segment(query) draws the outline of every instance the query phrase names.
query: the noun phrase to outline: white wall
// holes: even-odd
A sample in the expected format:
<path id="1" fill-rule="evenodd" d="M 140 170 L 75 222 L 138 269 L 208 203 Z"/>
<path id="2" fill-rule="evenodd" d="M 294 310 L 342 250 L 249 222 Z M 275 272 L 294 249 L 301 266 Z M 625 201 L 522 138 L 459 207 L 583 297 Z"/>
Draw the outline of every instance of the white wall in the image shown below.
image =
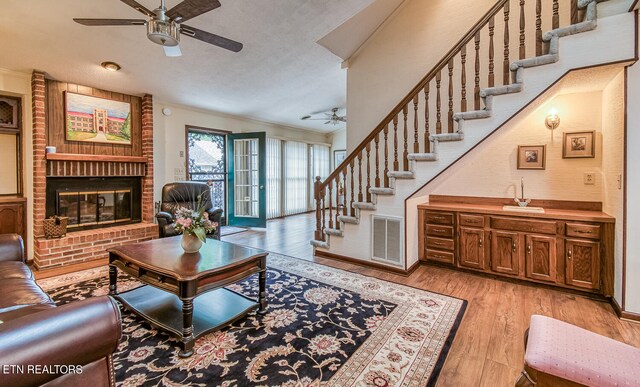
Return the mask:
<path id="1" fill-rule="evenodd" d="M 346 137 L 347 129 L 341 129 L 334 132 L 330 134 L 331 140 L 330 138 L 332 153 L 331 168 L 332 172 L 338 165 L 334 165 L 334 152 L 337 150 L 346 150 Z"/>
<path id="2" fill-rule="evenodd" d="M 614 296 L 618 303 L 622 303 L 623 252 L 624 198 L 622 187 L 622 178 L 624 171 L 624 104 L 620 102 L 624 100 L 624 71 L 622 71 L 609 83 L 602 93 L 602 171 L 603 211 L 616 218 L 615 233 L 615 250 L 614 255 L 615 269 Z"/>
<path id="3" fill-rule="evenodd" d="M 0 93 L 22 97 L 23 158 L 24 195 L 27 199 L 27 238 L 26 242 L 29 259 L 33 258 L 33 209 L 32 193 L 33 187 L 33 166 L 32 141 L 31 74 L 7 70 L 0 68 Z"/>
<path id="4" fill-rule="evenodd" d="M 637 197 L 640 190 L 640 146 L 640 64 L 636 63 L 628 68 L 627 89 L 627 104 L 626 108 L 627 118 L 627 137 L 626 150 L 627 158 L 626 162 L 627 174 L 626 189 L 627 201 L 626 258 L 626 277 L 625 298 L 623 308 L 627 311 L 640 314 L 640 202 Z"/>
<path id="5" fill-rule="evenodd" d="M 169 182 L 182 180 L 186 178 L 184 153 L 186 149 L 185 138 L 185 126 L 189 125 L 236 132 L 266 132 L 268 136 L 308 142 L 330 144 L 331 140 L 327 134 L 315 132 L 221 114 L 178 105 L 169 104 L 161 101 L 154 101 L 154 167 L 155 171 L 154 182 L 154 197 L 157 202 L 160 197 L 162 186 Z M 164 107 L 170 108 L 172 112 L 170 116 L 166 116 L 161 112 Z M 179 156 L 182 151 L 184 156 Z"/>
<path id="6" fill-rule="evenodd" d="M 14 194 L 18 191 L 17 166 L 16 141 L 17 137 L 12 134 L 0 134 L 0 194 Z"/>
<path id="7" fill-rule="evenodd" d="M 429 0 L 406 0 L 399 8 L 358 51 L 355 56 L 349 59 L 349 67 L 347 73 L 347 109 L 349 117 L 349 125 L 347 133 L 347 148 L 349 152 L 359 144 L 391 110 L 426 74 L 463 35 L 495 4 L 495 0 Z"/>

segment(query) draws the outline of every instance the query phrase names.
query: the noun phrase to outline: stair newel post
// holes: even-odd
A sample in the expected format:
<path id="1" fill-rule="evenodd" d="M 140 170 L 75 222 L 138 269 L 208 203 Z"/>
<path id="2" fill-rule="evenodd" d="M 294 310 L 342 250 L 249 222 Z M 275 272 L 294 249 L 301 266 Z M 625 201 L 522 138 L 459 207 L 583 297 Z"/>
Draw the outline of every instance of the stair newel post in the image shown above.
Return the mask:
<path id="1" fill-rule="evenodd" d="M 314 236 L 315 240 L 325 240 L 322 233 L 321 212 L 321 205 L 320 194 L 321 180 L 320 176 L 316 176 L 314 183 L 314 195 L 316 203 L 316 228 Z"/>
<path id="2" fill-rule="evenodd" d="M 375 142 L 375 175 L 374 186 L 376 187 L 380 187 L 379 166 L 379 133 L 380 132 L 376 133 L 374 140 Z"/>
<path id="3" fill-rule="evenodd" d="M 348 215 L 347 202 L 347 175 L 348 171 L 346 167 L 342 170 L 343 176 L 343 186 L 342 190 L 343 200 L 342 206 L 343 216 L 347 216 Z"/>
<path id="4" fill-rule="evenodd" d="M 329 229 L 333 229 L 333 205 L 332 201 L 333 189 L 333 180 L 328 181 L 328 191 L 329 195 L 328 196 L 329 222 L 328 227 L 329 225 Z"/>
<path id="5" fill-rule="evenodd" d="M 394 135 L 394 142 L 393 146 L 394 150 L 394 155 L 393 170 L 398 172 L 399 168 L 398 155 L 398 137 L 397 133 L 398 121 L 398 117 L 397 115 L 393 117 Z"/>
<path id="6" fill-rule="evenodd" d="M 413 152 L 415 153 L 419 153 L 419 138 L 418 109 L 419 97 L 419 93 L 416 93 L 416 94 L 413 99 L 414 111 L 414 143 Z"/>
<path id="7" fill-rule="evenodd" d="M 519 48 L 519 59 L 523 59 L 526 57 L 525 38 L 525 27 L 526 29 L 525 20 L 525 0 L 520 0 L 520 25 Z"/>
<path id="8" fill-rule="evenodd" d="M 363 202 L 362 180 L 362 152 L 361 150 L 358 154 L 358 182 L 359 186 L 358 193 L 358 201 L 359 203 Z"/>
<path id="9" fill-rule="evenodd" d="M 429 138 L 430 134 L 429 119 L 430 112 L 429 111 L 429 95 L 430 81 L 424 86 L 425 104 L 425 125 L 424 142 L 425 144 L 424 148 L 426 153 L 430 153 L 430 143 Z"/>
<path id="10" fill-rule="evenodd" d="M 542 29 L 541 27 L 542 23 L 541 17 L 542 11 L 542 0 L 536 0 L 536 52 L 536 56 L 540 56 L 543 54 L 543 50 Z"/>
<path id="11" fill-rule="evenodd" d="M 510 85 L 510 72 L 509 49 L 509 44 L 510 40 L 509 33 L 509 22 L 510 6 L 510 2 L 506 1 L 504 5 L 504 46 L 503 69 L 503 85 Z"/>
<path id="12" fill-rule="evenodd" d="M 489 63 L 488 86 L 490 87 L 495 87 L 494 62 L 494 36 L 495 22 L 495 18 L 496 17 L 492 16 L 489 21 Z"/>
<path id="13" fill-rule="evenodd" d="M 475 67 L 474 90 L 474 110 L 480 110 L 480 57 L 479 53 L 480 49 L 480 30 L 475 35 L 474 39 L 475 51 Z"/>
<path id="14" fill-rule="evenodd" d="M 350 199 L 350 203 L 349 207 L 351 216 L 355 216 L 355 210 L 353 206 L 354 200 L 355 191 L 354 174 L 354 166 L 355 162 L 353 158 L 350 163 L 351 176 L 350 187 L 350 193 L 351 191 Z"/>
<path id="15" fill-rule="evenodd" d="M 371 195 L 369 191 L 371 187 L 370 182 L 370 158 L 371 142 L 369 142 L 366 146 L 366 185 L 365 190 L 366 202 L 369 203 L 371 202 Z"/>
<path id="16" fill-rule="evenodd" d="M 453 59 L 450 59 L 448 65 L 448 102 L 447 125 L 447 129 L 448 133 L 453 133 L 453 70 L 454 68 Z"/>
<path id="17" fill-rule="evenodd" d="M 404 144 L 403 153 L 403 170 L 406 171 L 408 170 L 408 105 L 403 106 L 403 118 L 404 122 L 403 129 L 403 146 Z"/>
<path id="18" fill-rule="evenodd" d="M 341 185 L 340 177 L 340 173 L 338 173 L 335 178 L 336 187 L 335 208 L 336 206 L 335 217 L 335 229 L 340 230 L 340 221 L 339 223 L 338 218 L 340 215 L 340 199 L 342 194 L 342 190 L 344 189 Z"/>
<path id="19" fill-rule="evenodd" d="M 441 94 L 440 90 L 441 86 L 441 71 L 439 71 L 436 75 L 436 134 L 440 134 L 442 132 L 441 111 Z"/>
<path id="20" fill-rule="evenodd" d="M 389 124 L 385 125 L 383 132 L 384 134 L 384 166 L 383 175 L 384 187 L 388 188 L 389 186 L 389 179 L 388 174 L 389 170 L 388 165 L 389 167 L 388 152 L 388 133 L 389 129 L 388 125 Z"/>
<path id="21" fill-rule="evenodd" d="M 553 0 L 553 6 L 552 10 L 553 10 L 552 24 L 552 28 L 555 29 L 559 28 L 559 4 L 558 0 Z"/>
<path id="22" fill-rule="evenodd" d="M 466 44 L 461 47 L 461 111 L 466 113 L 467 109 L 466 86 L 467 81 L 466 76 Z"/>

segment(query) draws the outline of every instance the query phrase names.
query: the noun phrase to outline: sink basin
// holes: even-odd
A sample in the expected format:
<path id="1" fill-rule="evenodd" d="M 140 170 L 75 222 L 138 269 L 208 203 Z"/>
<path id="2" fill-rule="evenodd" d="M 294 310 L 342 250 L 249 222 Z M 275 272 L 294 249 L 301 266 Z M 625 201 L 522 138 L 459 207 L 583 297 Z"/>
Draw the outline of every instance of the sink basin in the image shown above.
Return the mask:
<path id="1" fill-rule="evenodd" d="M 545 213 L 545 212 L 544 208 L 540 207 L 524 207 L 516 206 L 505 205 L 502 209 L 506 211 L 520 212 L 529 213 Z"/>

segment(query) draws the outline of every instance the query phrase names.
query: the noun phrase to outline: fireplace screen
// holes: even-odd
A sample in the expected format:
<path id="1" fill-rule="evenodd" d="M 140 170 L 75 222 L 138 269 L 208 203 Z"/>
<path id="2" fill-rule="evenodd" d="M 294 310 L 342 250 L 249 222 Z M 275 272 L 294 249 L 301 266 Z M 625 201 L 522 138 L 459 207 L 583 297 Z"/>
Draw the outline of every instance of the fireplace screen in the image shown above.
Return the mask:
<path id="1" fill-rule="evenodd" d="M 68 226 L 69 228 L 131 221 L 132 215 L 131 189 L 124 189 L 126 190 L 104 191 L 58 192 L 57 209 L 58 215 L 68 217 Z"/>

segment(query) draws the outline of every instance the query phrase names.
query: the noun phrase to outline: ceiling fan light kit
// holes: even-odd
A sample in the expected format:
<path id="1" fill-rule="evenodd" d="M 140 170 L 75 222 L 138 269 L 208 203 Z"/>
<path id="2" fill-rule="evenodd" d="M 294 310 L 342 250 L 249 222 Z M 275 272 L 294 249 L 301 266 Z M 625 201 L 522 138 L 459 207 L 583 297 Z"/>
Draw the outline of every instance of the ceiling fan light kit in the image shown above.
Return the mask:
<path id="1" fill-rule="evenodd" d="M 238 53 L 243 47 L 241 43 L 201 30 L 181 24 L 190 19 L 222 6 L 218 0 L 185 0 L 169 10 L 165 6 L 165 0 L 161 0 L 160 8 L 150 11 L 135 0 L 120 0 L 149 18 L 149 20 L 137 19 L 98 19 L 74 18 L 75 22 L 87 26 L 121 26 L 146 25 L 148 39 L 157 44 L 163 46 L 166 56 L 182 56 L 179 48 L 180 34 Z"/>

